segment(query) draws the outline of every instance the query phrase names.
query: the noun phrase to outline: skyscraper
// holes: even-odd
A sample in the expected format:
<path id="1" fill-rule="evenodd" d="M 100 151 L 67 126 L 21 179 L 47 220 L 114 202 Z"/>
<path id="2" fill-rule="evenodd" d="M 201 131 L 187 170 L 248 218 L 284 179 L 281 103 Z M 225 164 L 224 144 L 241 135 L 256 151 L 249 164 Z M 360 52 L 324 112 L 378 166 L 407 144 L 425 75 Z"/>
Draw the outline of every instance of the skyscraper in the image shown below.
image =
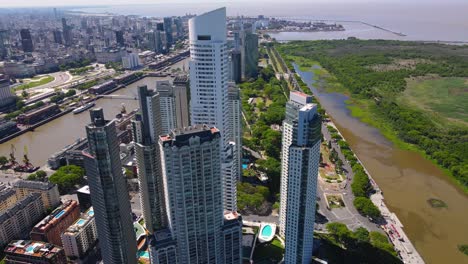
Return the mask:
<path id="1" fill-rule="evenodd" d="M 229 131 L 231 131 L 231 136 L 230 141 L 235 142 L 235 155 L 237 155 L 236 162 L 237 160 L 238 170 L 241 171 L 242 169 L 241 164 L 241 160 L 242 148 L 241 150 L 242 142 L 242 138 L 241 105 L 240 90 L 234 82 L 229 82 L 228 85 L 229 86 L 228 91 L 228 103 L 229 123 L 228 121 L 229 127 Z M 238 178 L 240 181 L 240 172 Z"/>
<path id="2" fill-rule="evenodd" d="M 161 119 L 162 134 L 169 134 L 171 130 L 177 127 L 176 120 L 175 95 L 174 97 L 173 88 L 170 82 L 168 80 L 164 81 L 156 81 L 156 89 L 160 96 L 160 111 Z"/>
<path id="3" fill-rule="evenodd" d="M 99 108 L 90 111 L 91 123 L 86 128 L 89 147 L 88 152 L 83 152 L 85 160 L 85 164 L 95 216 L 98 235 L 101 250 L 104 263 L 114 264 L 137 263 L 136 258 L 136 251 L 137 247 L 135 233 L 133 229 L 132 217 L 129 197 L 125 179 L 122 172 L 122 168 L 119 153 L 119 147 L 116 132 L 115 122 L 104 119 L 103 109 Z"/>
<path id="4" fill-rule="evenodd" d="M 160 145 L 168 217 L 168 224 L 177 243 L 177 253 L 180 263 L 234 263 L 232 262 L 224 262 L 224 244 L 225 235 L 223 207 L 222 196 L 223 183 L 221 173 L 220 142 L 221 138 L 220 131 L 216 128 L 211 128 L 205 125 L 198 125 L 191 127 L 173 130 L 171 134 L 160 137 Z M 225 233 L 230 244 L 233 244 L 231 230 Z M 240 249 L 233 255 L 240 256 Z M 240 243 L 238 236 L 236 242 Z"/>
<path id="5" fill-rule="evenodd" d="M 139 96 L 140 112 L 132 122 L 135 145 L 139 184 L 140 190 L 141 204 L 146 227 L 151 234 L 167 225 L 166 224 L 166 217 L 164 197 L 160 163 L 160 155 L 157 142 L 162 130 L 161 124 L 160 107 L 160 98 L 158 93 L 153 90 L 148 90 L 146 86 L 140 86 L 138 89 Z"/>
<path id="6" fill-rule="evenodd" d="M 311 263 L 312 257 L 313 237 L 316 203 L 316 194 L 318 171 L 320 157 L 321 129 L 321 119 L 317 112 L 317 105 L 311 103 L 312 97 L 301 92 L 294 91 L 290 93 L 290 99 L 286 106 L 286 117 L 283 122 L 282 155 L 282 164 L 280 210 L 280 235 L 285 239 L 285 254 L 284 259 L 285 263 Z"/>
<path id="7" fill-rule="evenodd" d="M 258 62 L 259 58 L 258 45 L 258 35 L 246 31 L 243 43 L 244 44 L 243 49 L 245 53 L 245 61 L 244 59 L 245 64 L 244 71 L 244 78 L 248 79 L 252 78 L 256 78 L 258 74 Z"/>
<path id="8" fill-rule="evenodd" d="M 186 75 L 182 75 L 176 77 L 173 82 L 174 88 L 175 101 L 176 115 L 176 121 L 177 127 L 181 128 L 186 127 L 190 125 L 189 118 L 187 91 L 188 82 L 188 78 Z"/>
<path id="9" fill-rule="evenodd" d="M 1 60 L 7 57 L 8 53 L 7 48 L 8 36 L 8 32 L 9 31 L 0 29 L 0 60 Z"/>
<path id="10" fill-rule="evenodd" d="M 67 23 L 65 18 L 62 18 L 62 26 L 63 36 L 64 42 L 66 46 L 70 46 L 72 43 L 72 35 L 71 28 Z"/>
<path id="11" fill-rule="evenodd" d="M 173 33 L 172 26 L 173 22 L 171 17 L 166 17 L 163 19 L 164 23 L 164 30 L 166 34 L 166 38 L 167 44 L 166 50 L 169 50 L 169 48 L 173 43 Z"/>
<path id="12" fill-rule="evenodd" d="M 124 36 L 124 32 L 121 30 L 117 30 L 116 32 L 115 30 L 116 43 L 117 41 L 118 46 L 125 46 Z"/>
<path id="13" fill-rule="evenodd" d="M 237 211 L 237 193 L 236 186 L 239 172 L 234 160 L 235 156 L 232 155 L 232 144 L 230 143 L 231 133 L 229 130 L 229 116 L 227 104 L 228 96 L 228 80 L 229 76 L 228 67 L 228 54 L 226 36 L 226 8 L 221 8 L 193 18 L 189 20 L 190 64 L 191 119 L 191 124 L 205 124 L 216 127 L 221 131 L 221 152 L 222 172 L 224 184 L 224 209 L 228 211 Z"/>
<path id="14" fill-rule="evenodd" d="M 22 47 L 24 52 L 33 52 L 34 48 L 33 49 L 33 44 L 31 34 L 29 30 L 30 29 L 21 29 L 20 32 Z"/>

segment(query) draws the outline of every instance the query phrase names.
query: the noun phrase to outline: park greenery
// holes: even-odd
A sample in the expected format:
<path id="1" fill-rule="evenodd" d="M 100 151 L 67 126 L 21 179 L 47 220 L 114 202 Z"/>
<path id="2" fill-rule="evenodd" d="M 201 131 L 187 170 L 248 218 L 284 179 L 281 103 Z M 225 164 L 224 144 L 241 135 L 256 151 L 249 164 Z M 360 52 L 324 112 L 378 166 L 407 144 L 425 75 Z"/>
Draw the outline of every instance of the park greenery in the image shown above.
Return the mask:
<path id="1" fill-rule="evenodd" d="M 50 101 L 54 103 L 58 103 L 62 101 L 64 99 L 68 97 L 70 97 L 76 95 L 76 90 L 72 89 L 71 89 L 66 92 L 67 93 L 59 92 L 55 95 L 50 98 Z"/>
<path id="2" fill-rule="evenodd" d="M 66 71 L 72 69 L 80 68 L 85 67 L 92 63 L 92 60 L 88 59 L 81 59 L 79 60 L 74 60 L 67 63 L 61 64 L 59 67 L 60 71 Z"/>
<path id="3" fill-rule="evenodd" d="M 345 224 L 339 223 L 328 223 L 326 227 L 329 234 L 319 234 L 315 235 L 321 240 L 321 246 L 318 253 L 318 257 L 326 258 L 330 263 L 381 263 L 385 264 L 402 263 L 386 235 L 375 231 L 369 232 L 366 228 L 360 227 L 353 231 L 349 230 Z"/>
<path id="4" fill-rule="evenodd" d="M 66 165 L 68 166 L 63 166 L 59 168 L 56 172 L 49 177 L 49 181 L 53 183 L 58 185 L 59 190 L 61 194 L 65 194 L 71 190 L 74 190 L 76 185 L 82 183 L 84 174 L 84 169 L 78 166 L 74 165 Z"/>
<path id="5" fill-rule="evenodd" d="M 280 162 L 281 140 L 281 132 L 271 128 L 272 125 L 281 125 L 285 115 L 285 105 L 287 101 L 288 90 L 286 82 L 277 80 L 272 67 L 269 66 L 261 71 L 257 79 L 245 82 L 240 85 L 241 89 L 241 96 L 243 111 L 250 127 L 246 126 L 245 129 L 247 131 L 243 141 L 244 145 L 254 150 L 263 152 L 267 157 L 265 161 L 258 160 L 259 170 L 266 172 L 271 180 L 269 184 L 270 193 L 279 193 L 280 177 Z M 249 99 L 253 99 L 253 102 L 249 103 Z"/>
<path id="6" fill-rule="evenodd" d="M 83 83 L 79 84 L 78 85 L 73 88 L 75 88 L 79 90 L 86 90 L 98 84 L 99 78 Z"/>
<path id="7" fill-rule="evenodd" d="M 263 186 L 255 186 L 246 182 L 238 183 L 237 187 L 238 205 L 238 209 L 241 211 L 247 210 L 252 211 L 258 211 L 263 204 L 270 195 L 268 188 Z"/>
<path id="8" fill-rule="evenodd" d="M 17 91 L 21 90 L 25 90 L 39 86 L 52 82 L 55 78 L 53 76 L 47 75 L 48 76 L 43 76 L 38 79 L 32 79 L 28 81 L 28 82 L 15 87 L 14 90 Z"/>
<path id="9" fill-rule="evenodd" d="M 8 158 L 5 156 L 0 156 L 0 167 L 6 165 L 8 162 Z"/>
<path id="10" fill-rule="evenodd" d="M 73 75 L 80 75 L 87 72 L 95 69 L 95 67 L 93 66 L 86 66 L 84 67 L 77 68 L 73 69 L 70 69 L 70 73 Z"/>
<path id="11" fill-rule="evenodd" d="M 42 182 L 46 180 L 47 174 L 46 172 L 42 170 L 38 170 L 37 172 L 30 174 L 27 178 L 27 180 L 36 181 L 40 181 Z"/>
<path id="12" fill-rule="evenodd" d="M 380 129 L 385 136 L 402 147 L 419 151 L 443 168 L 447 174 L 452 175 L 464 189 L 468 191 L 468 150 L 467 105 L 466 82 L 468 75 L 467 46 L 460 46 L 402 41 L 347 39 L 349 40 L 295 41 L 284 44 L 277 44 L 276 47 L 290 69 L 294 70 L 292 63 L 296 62 L 295 58 L 303 58 L 303 62 L 316 62 L 335 78 L 351 97 L 350 107 L 352 114 Z"/>

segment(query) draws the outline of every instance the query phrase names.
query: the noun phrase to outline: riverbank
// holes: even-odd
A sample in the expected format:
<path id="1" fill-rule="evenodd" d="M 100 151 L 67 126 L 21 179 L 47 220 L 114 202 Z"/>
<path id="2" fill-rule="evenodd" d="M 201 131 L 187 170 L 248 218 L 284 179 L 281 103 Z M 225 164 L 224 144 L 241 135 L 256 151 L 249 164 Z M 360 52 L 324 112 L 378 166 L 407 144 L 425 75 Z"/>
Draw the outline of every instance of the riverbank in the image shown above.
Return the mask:
<path id="1" fill-rule="evenodd" d="M 388 234 L 388 235 L 402 259 L 406 263 L 425 263 L 403 230 L 403 226 L 400 221 L 393 212 L 389 209 L 384 201 L 383 193 L 365 166 L 354 152 L 351 148 L 351 150 L 357 161 L 363 168 L 376 192 L 370 197 L 373 204 L 379 208 L 387 224 L 380 227 Z M 287 72 L 282 74 L 286 75 L 290 85 L 299 90 L 304 89 L 298 83 L 295 74 L 291 72 L 281 56 L 278 57 L 273 60 L 278 61 L 283 64 L 281 68 L 288 68 Z M 345 136 L 341 133 L 336 125 L 331 121 L 331 123 L 336 129 L 345 142 Z M 308 87 L 312 93 L 313 91 L 312 87 Z M 318 96 L 315 95 L 316 99 L 320 102 Z M 306 80 L 302 80 L 303 83 L 307 83 Z M 272 52 L 274 54 L 280 55 L 276 52 Z M 347 161 L 349 166 L 349 161 Z M 399 235 L 392 235 L 397 234 Z"/>

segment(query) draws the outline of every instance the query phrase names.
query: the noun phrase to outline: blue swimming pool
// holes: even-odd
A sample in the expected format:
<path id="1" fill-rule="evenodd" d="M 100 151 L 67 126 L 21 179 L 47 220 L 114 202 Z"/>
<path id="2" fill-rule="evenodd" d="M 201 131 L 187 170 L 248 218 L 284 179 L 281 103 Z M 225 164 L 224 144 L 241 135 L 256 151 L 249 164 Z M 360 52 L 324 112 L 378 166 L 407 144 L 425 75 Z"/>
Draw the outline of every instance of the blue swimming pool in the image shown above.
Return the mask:
<path id="1" fill-rule="evenodd" d="M 242 169 L 245 169 L 243 170 L 248 169 L 248 165 L 246 164 L 242 164 Z"/>
<path id="2" fill-rule="evenodd" d="M 89 210 L 88 213 L 89 216 L 94 216 L 94 211 L 93 210 Z"/>
<path id="3" fill-rule="evenodd" d="M 55 216 L 56 219 L 60 218 L 64 213 L 65 215 L 65 211 L 63 210 L 56 215 Z"/>
<path id="4" fill-rule="evenodd" d="M 272 232 L 272 227 L 270 225 L 266 225 L 261 231 L 261 235 L 264 237 L 268 237 L 271 236 Z"/>
<path id="5" fill-rule="evenodd" d="M 84 225 L 85 221 L 84 219 L 79 219 L 77 222 L 78 225 L 80 226 Z"/>
<path id="6" fill-rule="evenodd" d="M 138 254 L 139 257 L 145 258 L 149 258 L 149 252 L 145 251 L 139 251 Z"/>

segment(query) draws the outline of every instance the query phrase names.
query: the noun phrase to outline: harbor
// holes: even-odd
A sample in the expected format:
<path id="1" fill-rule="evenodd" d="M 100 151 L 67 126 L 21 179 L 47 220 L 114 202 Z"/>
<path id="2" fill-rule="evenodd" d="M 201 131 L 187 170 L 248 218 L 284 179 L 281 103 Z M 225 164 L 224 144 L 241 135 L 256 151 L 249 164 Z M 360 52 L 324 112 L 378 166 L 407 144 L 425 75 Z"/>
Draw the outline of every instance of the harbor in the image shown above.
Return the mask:
<path id="1" fill-rule="evenodd" d="M 25 145 L 29 150 L 29 156 L 32 164 L 39 166 L 46 164 L 50 156 L 76 141 L 77 139 L 85 137 L 85 127 L 89 122 L 89 116 L 87 111 L 78 114 L 74 114 L 70 111 L 66 113 L 62 113 L 62 115 L 39 126 L 35 127 L 34 131 L 25 131 L 20 135 L 10 139 L 0 145 L 0 156 L 8 156 L 10 152 L 10 146 L 13 145 L 18 149 L 17 155 L 23 155 L 22 150 Z M 135 82 L 118 88 L 109 92 L 108 95 L 116 95 L 112 98 L 104 96 L 95 101 L 95 107 L 103 107 L 106 119 L 114 119 L 116 112 L 117 114 L 124 103 L 126 110 L 130 112 L 138 108 L 138 102 L 133 99 L 137 97 L 137 87 L 140 85 L 146 85 L 153 90 L 156 86 L 156 81 L 172 79 L 170 75 L 164 75 L 164 77 L 145 77 Z M 170 69 L 184 68 L 188 70 L 188 60 L 185 59 L 170 66 Z"/>

